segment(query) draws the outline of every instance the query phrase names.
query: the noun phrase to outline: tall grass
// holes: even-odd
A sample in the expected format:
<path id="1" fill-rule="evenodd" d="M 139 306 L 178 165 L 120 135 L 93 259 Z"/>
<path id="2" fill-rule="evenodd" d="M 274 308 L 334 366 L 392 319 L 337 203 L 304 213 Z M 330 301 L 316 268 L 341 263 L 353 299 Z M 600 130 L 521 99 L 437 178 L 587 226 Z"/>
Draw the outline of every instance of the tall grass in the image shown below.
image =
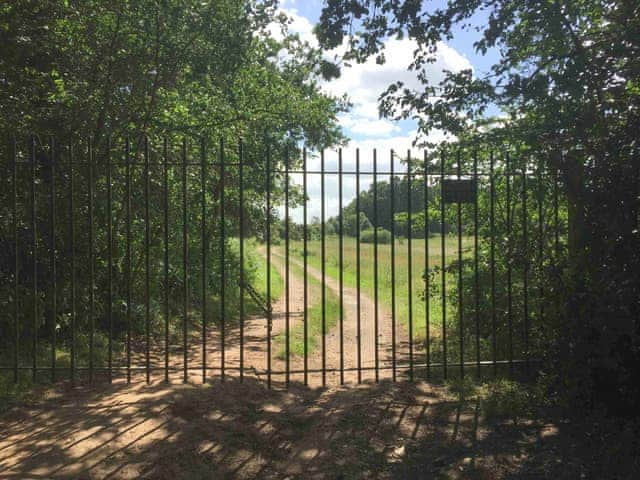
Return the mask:
<path id="1" fill-rule="evenodd" d="M 410 283 L 412 295 L 412 319 L 414 334 L 414 342 L 424 342 L 426 338 L 426 318 L 425 285 L 425 256 L 428 255 L 429 269 L 440 268 L 442 263 L 441 236 L 430 237 L 427 245 L 424 239 L 412 239 L 411 261 L 412 269 L 410 282 L 408 274 L 408 241 L 404 239 L 395 239 L 395 279 L 396 317 L 405 327 L 409 327 L 409 309 L 408 295 Z M 391 245 L 378 244 L 378 288 L 379 302 L 388 310 L 392 309 Z M 441 273 L 438 269 L 431 282 L 429 305 L 429 321 L 431 338 L 436 339 L 441 335 L 442 315 Z M 360 243 L 361 291 L 373 299 L 375 294 L 374 265 L 374 244 Z M 357 247 L 355 237 L 343 237 L 343 275 L 345 286 L 357 288 Z M 339 236 L 329 236 L 325 238 L 326 250 L 326 273 L 337 279 L 340 271 L 339 256 Z M 456 235 L 445 236 L 445 268 L 449 266 L 458 256 L 458 241 Z M 308 263 L 317 269 L 321 269 L 321 241 L 308 241 Z M 472 255 L 473 237 L 462 236 L 463 257 Z M 303 259 L 303 247 L 301 241 L 291 242 L 293 252 L 299 259 Z M 457 276 L 447 272 L 447 289 L 457 288 Z M 456 314 L 455 308 L 446 303 L 447 324 Z"/>

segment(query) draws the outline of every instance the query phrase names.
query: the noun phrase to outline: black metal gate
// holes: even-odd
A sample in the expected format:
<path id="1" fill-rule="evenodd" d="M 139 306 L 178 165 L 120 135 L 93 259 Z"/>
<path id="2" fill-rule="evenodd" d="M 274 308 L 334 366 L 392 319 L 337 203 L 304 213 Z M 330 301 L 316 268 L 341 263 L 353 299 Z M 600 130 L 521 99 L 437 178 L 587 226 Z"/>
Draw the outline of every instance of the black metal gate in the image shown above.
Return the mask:
<path id="1" fill-rule="evenodd" d="M 32 137 L 26 141 L 13 140 L 4 151 L 7 169 L 1 194 L 2 222 L 1 374 L 38 381 L 68 379 L 75 381 L 158 380 L 207 381 L 256 375 L 267 382 L 317 384 L 460 376 L 509 374 L 520 364 L 527 372 L 545 349 L 544 327 L 554 308 L 553 295 L 564 255 L 566 211 L 557 172 L 543 169 L 543 162 L 529 153 L 488 148 L 396 155 L 393 151 L 382 161 L 377 152 L 343 151 L 313 154 L 296 145 L 234 143 L 140 138 L 95 142 L 80 140 L 65 143 Z"/>

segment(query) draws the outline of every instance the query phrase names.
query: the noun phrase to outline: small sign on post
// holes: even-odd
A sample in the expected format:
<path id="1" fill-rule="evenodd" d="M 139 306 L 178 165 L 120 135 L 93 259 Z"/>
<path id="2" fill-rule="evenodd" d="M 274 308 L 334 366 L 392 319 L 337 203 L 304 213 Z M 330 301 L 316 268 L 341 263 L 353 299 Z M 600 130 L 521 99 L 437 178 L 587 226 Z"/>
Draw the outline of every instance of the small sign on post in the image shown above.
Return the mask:
<path id="1" fill-rule="evenodd" d="M 475 203 L 477 195 L 477 184 L 475 179 L 443 179 L 442 184 L 442 198 L 445 203 Z"/>

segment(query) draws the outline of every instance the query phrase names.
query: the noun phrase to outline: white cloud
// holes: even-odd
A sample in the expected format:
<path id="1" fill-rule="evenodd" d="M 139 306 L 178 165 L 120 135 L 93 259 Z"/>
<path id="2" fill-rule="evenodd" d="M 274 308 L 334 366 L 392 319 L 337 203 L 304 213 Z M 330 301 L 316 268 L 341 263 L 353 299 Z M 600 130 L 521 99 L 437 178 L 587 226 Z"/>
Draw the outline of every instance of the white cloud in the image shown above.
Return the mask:
<path id="1" fill-rule="evenodd" d="M 344 67 L 340 78 L 322 84 L 323 91 L 339 96 L 347 94 L 354 106 L 349 114 L 351 118 L 346 125 L 359 126 L 359 130 L 352 130 L 353 133 L 365 135 L 369 132 L 373 135 L 389 135 L 397 131 L 392 128 L 381 128 L 383 124 L 375 123 L 379 120 L 378 107 L 378 99 L 390 84 L 401 80 L 406 88 L 421 90 L 421 84 L 418 79 L 417 72 L 408 70 L 417 46 L 415 41 L 408 39 L 388 39 L 385 43 L 385 51 L 386 63 L 378 65 L 373 57 L 361 64 L 355 64 L 350 67 Z M 427 78 L 435 85 L 444 79 L 444 70 L 458 71 L 472 67 L 469 61 L 454 49 L 441 42 L 439 42 L 435 62 L 425 65 Z"/>
<path id="2" fill-rule="evenodd" d="M 374 148 L 377 154 L 378 172 L 388 172 L 390 168 L 390 151 L 394 151 L 394 169 L 397 174 L 407 171 L 403 161 L 406 157 L 408 148 L 412 151 L 412 158 L 422 158 L 423 152 L 411 147 L 417 135 L 417 130 L 405 131 L 395 122 L 378 117 L 378 99 L 391 83 L 402 81 L 407 88 L 420 90 L 421 86 L 416 72 L 407 70 L 417 46 L 415 41 L 408 39 L 388 39 L 385 43 L 386 64 L 378 65 L 373 57 L 361 64 L 354 64 L 350 67 L 343 67 L 341 78 L 321 82 L 322 91 L 338 96 L 347 95 L 354 106 L 351 111 L 340 116 L 338 120 L 348 136 L 355 137 L 342 152 L 343 170 L 354 172 L 356 165 L 356 150 L 360 152 L 360 171 L 372 172 Z M 444 70 L 457 71 L 473 67 L 468 59 L 451 47 L 440 41 L 437 49 L 435 62 L 425 65 L 426 75 L 434 86 L 444 79 Z M 311 21 L 297 13 L 294 0 L 285 0 L 280 9 L 291 18 L 290 31 L 297 33 L 312 46 L 318 46 Z M 321 217 L 321 188 L 320 175 L 308 174 L 308 218 Z M 325 174 L 325 205 L 327 218 L 338 214 L 338 176 L 333 174 Z M 343 205 L 347 205 L 356 196 L 355 175 L 344 174 L 343 179 Z M 330 172 L 338 169 L 338 151 L 325 152 L 325 170 Z M 308 157 L 308 171 L 320 171 L 320 156 Z M 345 52 L 346 43 L 325 54 L 328 60 Z M 371 175 L 361 175 L 360 190 L 367 190 L 373 179 Z M 432 132 L 429 136 L 430 142 L 446 139 L 442 132 Z M 302 208 L 289 212 L 295 221 L 302 222 Z M 298 175 L 292 175 L 292 183 L 302 185 L 302 178 Z M 378 180 L 389 179 L 382 174 Z"/>
<path id="3" fill-rule="evenodd" d="M 371 137 L 388 137 L 399 132 L 399 128 L 392 122 L 379 118 L 378 107 L 378 99 L 391 83 L 402 81 L 407 88 L 420 90 L 421 86 L 417 72 L 408 70 L 418 45 L 414 40 L 389 38 L 384 43 L 385 64 L 379 65 L 372 56 L 364 63 L 342 68 L 341 78 L 321 82 L 321 87 L 325 92 L 338 96 L 347 95 L 353 104 L 352 110 L 339 119 L 347 134 Z M 467 58 L 443 42 L 438 42 L 435 62 L 425 65 L 426 77 L 436 86 L 444 77 L 444 70 L 457 71 L 473 67 Z M 318 43 L 313 32 L 313 25 L 311 21 L 298 13 L 293 0 L 284 1 L 279 10 L 290 18 L 289 31 L 299 34 L 301 39 L 316 47 Z M 331 51 L 324 53 L 328 60 L 345 53 L 347 40 L 342 45 Z M 276 37 L 282 36 L 273 32 Z"/>
<path id="4" fill-rule="evenodd" d="M 347 114 L 339 117 L 339 121 L 342 127 L 353 133 L 367 137 L 376 137 L 387 136 L 392 133 L 401 131 L 400 127 L 394 123 L 385 119 L 377 119 L 373 120 L 369 117 L 351 114 Z"/>

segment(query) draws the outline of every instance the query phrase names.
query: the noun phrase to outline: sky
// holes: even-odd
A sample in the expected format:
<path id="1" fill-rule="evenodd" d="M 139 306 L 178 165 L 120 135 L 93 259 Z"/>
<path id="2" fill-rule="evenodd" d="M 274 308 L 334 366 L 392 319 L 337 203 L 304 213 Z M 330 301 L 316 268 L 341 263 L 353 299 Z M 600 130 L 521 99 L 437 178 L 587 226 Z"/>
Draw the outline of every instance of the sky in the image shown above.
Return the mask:
<path id="1" fill-rule="evenodd" d="M 343 171 L 355 171 L 356 149 L 360 152 L 361 171 L 372 171 L 373 148 L 377 149 L 378 170 L 389 172 L 390 168 L 391 149 L 394 149 L 394 168 L 396 172 L 406 171 L 406 165 L 402 162 L 416 137 L 417 126 L 414 120 L 395 121 L 378 118 L 378 97 L 391 83 L 401 79 L 407 87 L 419 87 L 415 72 L 407 70 L 416 44 L 411 40 L 390 38 L 385 43 L 386 64 L 377 65 L 374 58 L 342 70 L 340 78 L 327 82 L 322 82 L 321 87 L 325 92 L 340 96 L 346 92 L 353 106 L 350 111 L 340 116 L 338 120 L 345 134 L 350 140 L 348 145 L 342 149 Z M 485 74 L 497 57 L 497 52 L 491 51 L 482 56 L 474 50 L 473 43 L 479 37 L 474 27 L 481 26 L 486 20 L 486 14 L 480 13 L 471 19 L 469 29 L 456 29 L 452 40 L 438 45 L 437 60 L 428 66 L 428 76 L 432 84 L 436 84 L 444 77 L 443 70 L 457 71 L 471 68 L 475 76 Z M 311 30 L 319 18 L 322 8 L 322 0 L 281 0 L 280 9 L 291 18 L 290 31 L 295 32 L 314 45 L 318 44 Z M 335 216 L 339 210 L 339 187 L 337 175 L 327 174 L 325 178 L 325 218 Z M 321 183 L 319 175 L 308 174 L 308 219 L 321 216 Z M 343 175 L 342 202 L 345 206 L 356 196 L 355 175 Z M 325 170 L 337 171 L 338 151 L 326 151 L 325 156 Z M 320 158 L 316 155 L 308 160 L 308 170 L 320 170 Z M 360 190 L 367 190 L 372 181 L 372 176 L 361 176 Z M 424 2 L 431 8 L 445 7 L 446 0 Z M 302 209 L 288 212 L 297 223 L 302 220 Z M 441 132 L 432 132 L 428 139 L 435 140 L 444 138 Z M 301 184 L 303 178 L 299 175 L 292 175 L 291 184 Z M 422 153 L 413 148 L 412 157 L 421 157 Z M 284 215 L 284 208 L 280 208 L 280 215 Z"/>

